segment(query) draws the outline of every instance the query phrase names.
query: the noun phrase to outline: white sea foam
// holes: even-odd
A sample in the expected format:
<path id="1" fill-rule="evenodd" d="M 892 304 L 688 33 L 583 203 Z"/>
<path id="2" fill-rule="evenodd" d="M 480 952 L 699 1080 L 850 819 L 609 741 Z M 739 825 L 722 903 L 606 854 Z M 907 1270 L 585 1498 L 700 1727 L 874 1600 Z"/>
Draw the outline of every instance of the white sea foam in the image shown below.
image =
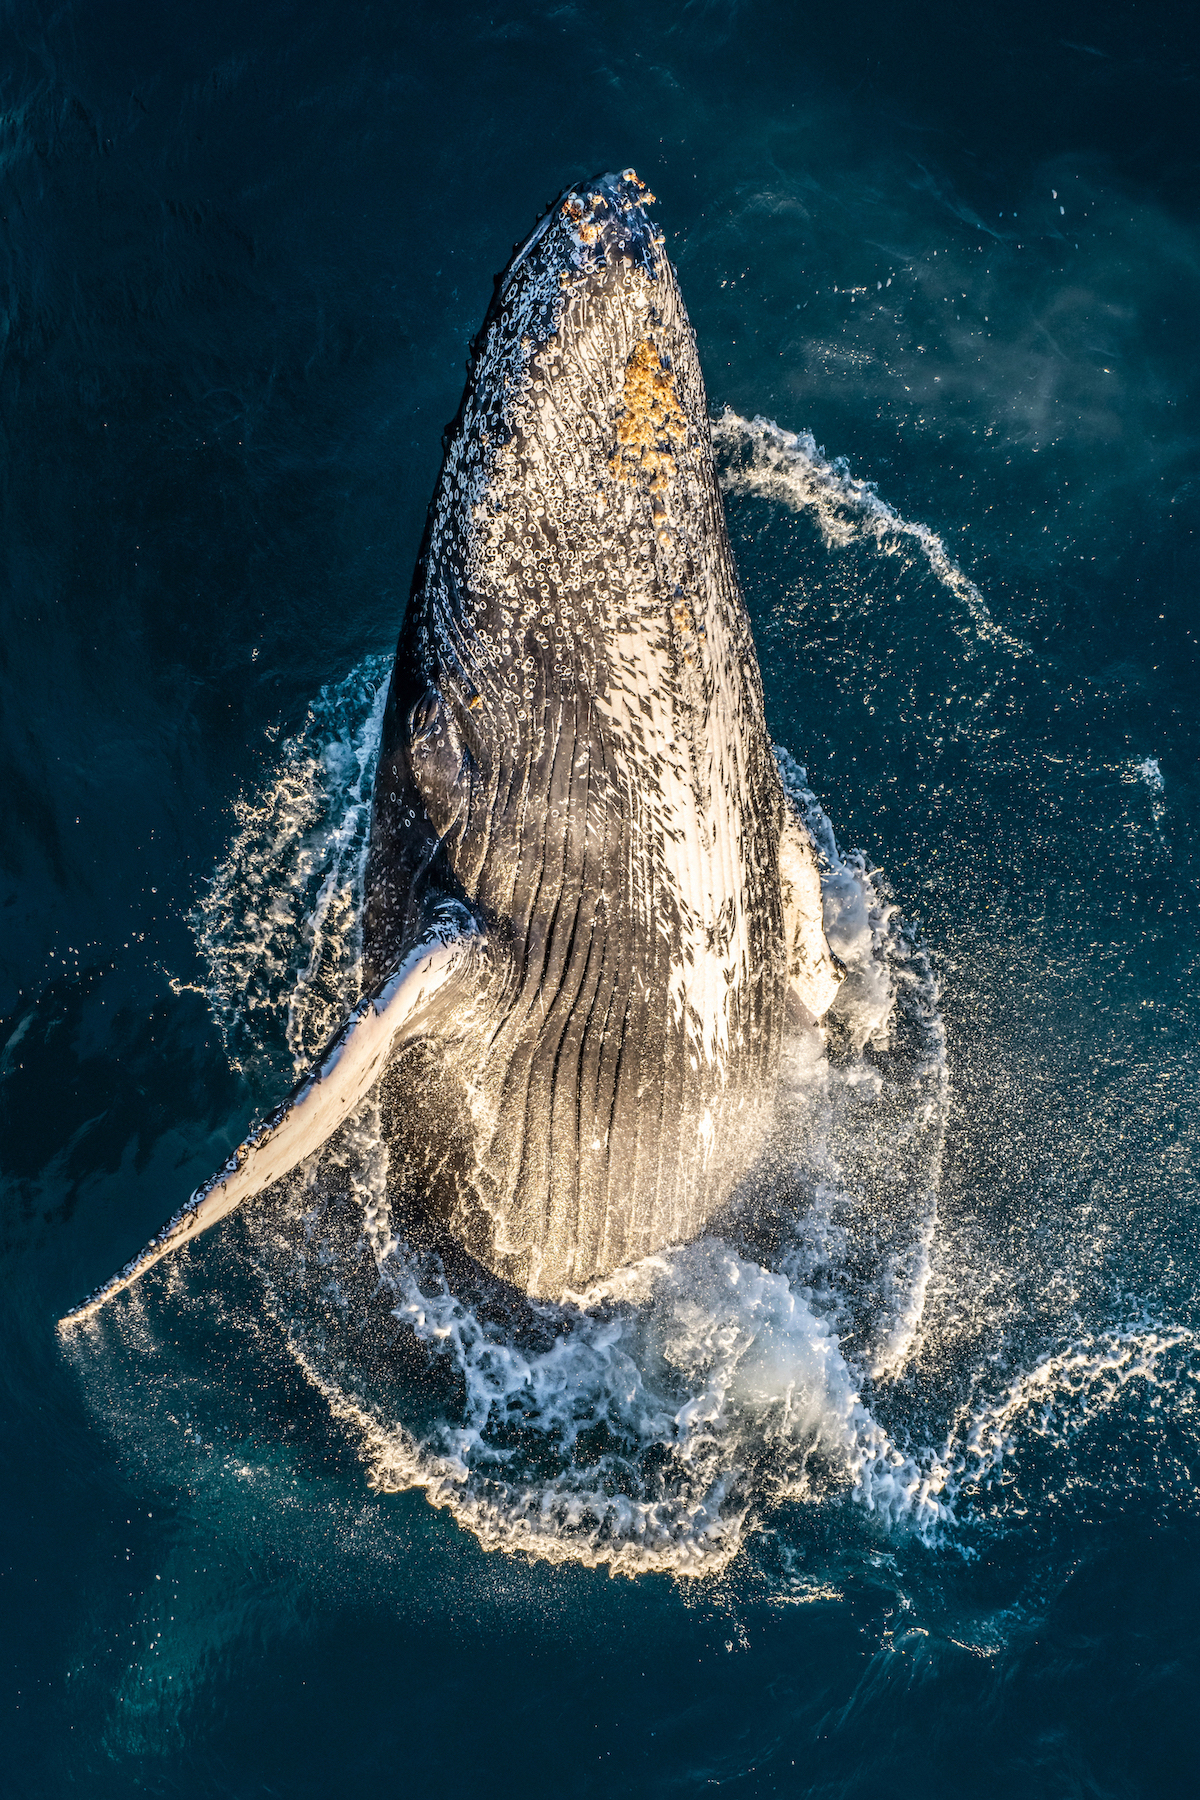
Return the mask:
<path id="1" fill-rule="evenodd" d="M 465 1407 L 419 1434 L 362 1397 L 294 1334 L 290 1341 L 297 1361 L 359 1441 L 372 1485 L 383 1492 L 419 1487 L 486 1545 L 634 1573 L 657 1569 L 684 1575 L 717 1573 L 741 1547 L 749 1518 L 768 1500 L 849 1494 L 882 1524 L 933 1533 L 945 1517 L 934 1477 L 896 1449 L 860 1400 L 858 1385 L 829 1326 L 782 1276 L 739 1258 L 709 1238 L 646 1261 L 609 1286 L 618 1303 L 568 1316 L 548 1347 L 532 1351 L 481 1318 L 451 1292 L 420 1287 L 401 1250 L 383 1272 L 399 1299 L 394 1314 L 425 1342 L 453 1360 L 466 1388 Z M 504 1430 L 516 1417 L 524 1444 Z"/>
<path id="2" fill-rule="evenodd" d="M 1028 647 L 996 622 L 980 590 L 951 557 L 942 538 L 926 524 L 906 519 L 878 495 L 876 484 L 851 475 L 846 458 L 827 459 L 810 432 L 794 433 L 761 416 L 748 420 L 727 407 L 711 425 L 714 444 L 722 460 L 721 481 L 725 492 L 760 494 L 814 516 L 827 546 L 838 549 L 865 540 L 890 557 L 915 548 L 939 582 L 962 604 L 976 637 L 1013 655 L 1029 654 Z"/>
<path id="3" fill-rule="evenodd" d="M 235 1067 L 273 1047 L 281 1028 L 297 1074 L 310 1065 L 358 996 L 361 885 L 369 825 L 371 789 L 390 667 L 387 656 L 365 658 L 342 682 L 322 688 L 301 731 L 282 743 L 276 772 L 258 795 L 240 797 L 234 808 L 238 831 L 189 920 L 208 971 L 206 994 Z"/>
<path id="4" fill-rule="evenodd" d="M 1030 1368 L 1018 1369 L 996 1389 L 993 1369 L 979 1369 L 968 1399 L 955 1411 L 942 1450 L 924 1455 L 931 1480 L 950 1506 L 1004 1513 L 996 1503 L 1037 1442 L 1060 1453 L 1066 1486 L 1077 1480 L 1070 1454 L 1071 1442 L 1127 1401 L 1127 1390 L 1134 1384 L 1149 1394 L 1151 1410 L 1168 1400 L 1178 1420 L 1195 1403 L 1197 1372 L 1191 1365 L 1197 1341 L 1194 1332 L 1185 1327 L 1144 1317 L 1096 1330 L 1083 1329 L 1037 1359 Z M 1134 1472 L 1131 1467 L 1115 1477 L 1127 1483 Z M 1181 1470 L 1189 1490 L 1193 1487 L 1189 1469 Z"/>

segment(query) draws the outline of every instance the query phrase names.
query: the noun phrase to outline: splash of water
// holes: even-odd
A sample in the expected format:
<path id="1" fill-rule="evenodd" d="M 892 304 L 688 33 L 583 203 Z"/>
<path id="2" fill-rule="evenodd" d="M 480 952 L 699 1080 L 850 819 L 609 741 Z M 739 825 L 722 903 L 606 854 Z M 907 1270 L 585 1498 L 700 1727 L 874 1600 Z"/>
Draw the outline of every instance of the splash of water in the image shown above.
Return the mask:
<path id="1" fill-rule="evenodd" d="M 1182 1374 L 1176 1353 L 1189 1351 L 1195 1347 L 1196 1335 L 1186 1327 L 1142 1318 L 1097 1331 L 1085 1330 L 1014 1375 L 997 1394 L 978 1391 L 956 1413 L 940 1457 L 936 1459 L 936 1479 L 954 1493 L 985 1487 L 1000 1478 L 1022 1443 L 1038 1438 L 1054 1446 L 1064 1446 L 1089 1423 L 1118 1406 L 1126 1389 L 1133 1383 L 1175 1394 Z"/>
<path id="2" fill-rule="evenodd" d="M 875 483 L 851 476 L 847 458 L 827 459 L 810 432 L 793 433 L 761 415 L 748 420 L 727 407 L 712 424 L 713 442 L 722 460 L 721 484 L 728 493 L 753 493 L 781 502 L 794 511 L 812 514 L 828 547 L 839 548 L 865 540 L 883 554 L 894 557 L 915 548 L 938 581 L 962 604 L 975 637 L 1018 657 L 1030 654 L 1029 647 L 996 622 L 980 590 L 951 557 L 942 538 L 923 522 L 907 520 L 879 496 Z"/>
<path id="3" fill-rule="evenodd" d="M 904 923 L 882 876 L 861 853 L 844 854 L 798 763 L 778 751 L 782 775 L 818 846 L 828 933 L 848 972 L 826 1037 L 811 1033 L 795 1045 L 784 1077 L 776 1158 L 761 1179 L 780 1201 L 766 1245 L 731 1217 L 728 1230 L 647 1258 L 562 1307 L 531 1301 L 519 1317 L 449 1278 L 437 1258 L 407 1242 L 390 1206 L 387 1153 L 374 1096 L 335 1145 L 298 1174 L 283 1203 L 246 1214 L 245 1227 L 261 1293 L 290 1357 L 354 1445 L 377 1492 L 420 1489 L 487 1547 L 636 1573 L 708 1576 L 725 1568 L 780 1503 L 848 1503 L 871 1529 L 941 1542 L 1032 1439 L 1076 1431 L 1110 1407 L 1130 1380 L 1152 1381 L 1184 1335 L 1151 1323 L 1078 1338 L 996 1387 L 994 1368 L 980 1369 L 936 1442 L 898 1440 L 881 1422 L 879 1401 L 918 1354 L 934 1239 L 949 1082 L 936 982 L 923 947 Z M 247 804 L 230 858 L 213 885 L 231 904 L 197 913 L 197 932 L 230 1035 L 253 1046 L 287 1019 L 301 1044 L 319 1033 L 329 998 L 310 979 L 313 938 L 285 916 L 266 937 L 270 967 L 239 990 L 228 972 L 259 955 L 261 912 L 237 898 L 269 890 L 305 857 L 306 881 L 318 897 L 344 878 L 356 911 L 362 872 L 359 810 L 379 731 L 378 669 L 368 665 L 331 693 L 358 697 L 348 716 L 337 704 L 283 751 L 283 769 L 258 806 Z M 142 1358 L 155 1338 L 149 1289 L 120 1315 Z M 347 1005 L 359 982 L 347 939 L 333 934 L 332 966 Z M 170 1270 L 160 1303 L 177 1312 L 186 1286 L 182 1266 Z M 246 1472 L 226 1455 L 227 1479 L 245 1486 Z"/>
<path id="4" fill-rule="evenodd" d="M 885 879 L 860 850 L 842 854 L 829 819 L 808 784 L 806 772 L 785 750 L 776 750 L 785 787 L 804 818 L 819 856 L 826 936 L 847 971 L 832 1023 L 851 1053 L 825 1065 L 825 1079 L 843 1091 L 821 1120 L 822 1154 L 827 1166 L 860 1167 L 869 1179 L 855 1187 L 843 1177 L 822 1182 L 806 1222 L 810 1239 L 818 1216 L 831 1228 L 842 1218 L 837 1247 L 845 1259 L 855 1230 L 870 1236 L 876 1248 L 874 1282 L 855 1277 L 856 1327 L 863 1346 L 858 1359 L 866 1375 L 876 1380 L 896 1375 L 915 1351 L 930 1273 L 950 1085 L 938 982 L 925 948 L 906 926 Z M 811 1097 L 802 1093 L 796 1096 L 796 1116 L 811 1114 Z M 812 1269 L 800 1269 L 794 1256 L 788 1266 L 811 1281 Z"/>
<path id="5" fill-rule="evenodd" d="M 341 682 L 322 688 L 301 731 L 281 744 L 277 771 L 259 795 L 239 797 L 234 809 L 238 832 L 189 919 L 208 971 L 206 994 L 235 1068 L 269 1055 L 282 1032 L 296 1075 L 309 1065 L 358 997 L 361 889 L 369 826 L 371 792 L 391 660 L 378 654 L 367 658 Z"/>
<path id="6" fill-rule="evenodd" d="M 862 1381 L 898 1371 L 916 1340 L 934 1223 L 947 1090 L 944 1044 L 929 958 L 904 927 L 880 875 L 859 855 L 844 856 L 801 767 L 779 752 L 785 782 L 819 846 L 828 932 L 848 971 L 829 1038 L 810 1032 L 793 1046 L 782 1089 L 777 1136 L 763 1176 L 774 1197 L 769 1250 L 733 1215 L 728 1233 L 666 1250 L 559 1308 L 531 1303 L 523 1320 L 493 1319 L 478 1294 L 460 1291 L 392 1225 L 377 1103 L 369 1102 L 338 1146 L 302 1171 L 283 1214 L 257 1213 L 248 1221 L 255 1260 L 291 1355 L 357 1441 L 371 1483 L 381 1491 L 418 1486 L 486 1544 L 620 1569 L 708 1573 L 726 1566 L 764 1505 L 782 1496 L 848 1495 L 881 1523 L 935 1534 L 948 1516 L 928 1472 L 894 1445 L 862 1400 Z M 240 803 L 238 835 L 193 920 L 218 1018 L 243 1055 L 265 1050 L 283 1018 L 292 1054 L 318 1041 L 358 993 L 357 944 L 369 780 L 381 725 L 383 670 L 375 658 L 323 695 L 260 799 Z M 426 1357 L 416 1389 L 393 1377 L 406 1338 Z M 872 1198 L 887 1187 L 892 1228 L 881 1236 Z M 871 1275 L 861 1270 L 866 1237 L 876 1245 Z M 452 1403 L 429 1403 L 429 1379 Z"/>

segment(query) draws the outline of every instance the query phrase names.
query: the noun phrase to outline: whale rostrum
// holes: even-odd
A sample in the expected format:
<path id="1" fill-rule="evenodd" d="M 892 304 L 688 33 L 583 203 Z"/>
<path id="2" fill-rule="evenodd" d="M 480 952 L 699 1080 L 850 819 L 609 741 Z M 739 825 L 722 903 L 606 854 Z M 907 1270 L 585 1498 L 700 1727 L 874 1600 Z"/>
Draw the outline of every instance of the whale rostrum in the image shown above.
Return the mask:
<path id="1" fill-rule="evenodd" d="M 171 1250 L 286 1174 L 321 1145 L 378 1084 L 390 1171 L 481 1264 L 530 1294 L 557 1299 L 700 1229 L 750 1166 L 772 1104 L 787 1023 L 816 1023 L 835 997 L 841 972 L 824 939 L 818 866 L 807 832 L 786 798 L 766 728 L 759 668 L 726 534 L 695 339 L 643 185 L 631 170 L 570 189 L 551 207 L 495 285 L 431 504 L 384 712 L 363 894 L 363 999 L 313 1072 L 131 1264 L 63 1322 L 81 1321 Z"/>

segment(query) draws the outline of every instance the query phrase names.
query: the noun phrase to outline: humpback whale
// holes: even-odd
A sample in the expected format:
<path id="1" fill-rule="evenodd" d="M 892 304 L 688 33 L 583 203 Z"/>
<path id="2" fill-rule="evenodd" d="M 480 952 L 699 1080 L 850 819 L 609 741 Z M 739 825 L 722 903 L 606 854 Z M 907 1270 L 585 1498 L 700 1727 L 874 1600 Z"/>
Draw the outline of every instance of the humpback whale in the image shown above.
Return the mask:
<path id="1" fill-rule="evenodd" d="M 824 938 L 818 865 L 807 831 L 785 796 L 766 726 L 761 679 L 715 478 L 706 395 L 693 334 L 645 185 L 629 170 L 581 184 L 556 199 L 496 281 L 433 495 L 391 677 L 376 773 L 362 915 L 362 999 L 317 1066 L 130 1264 L 66 1318 L 82 1321 L 161 1258 L 285 1175 L 325 1142 L 378 1084 L 390 1166 L 474 1259 L 530 1295 L 558 1299 L 701 1229 L 747 1171 L 762 1141 L 789 1025 L 818 1022 L 835 997 L 841 972 Z"/>

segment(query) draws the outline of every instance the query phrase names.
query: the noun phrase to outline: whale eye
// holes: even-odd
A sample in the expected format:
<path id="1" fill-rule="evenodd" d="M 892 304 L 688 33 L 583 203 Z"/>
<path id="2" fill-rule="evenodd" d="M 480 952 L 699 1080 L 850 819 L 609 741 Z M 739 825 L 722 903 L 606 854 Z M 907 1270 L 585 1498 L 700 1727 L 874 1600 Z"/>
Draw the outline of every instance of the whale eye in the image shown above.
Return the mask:
<path id="1" fill-rule="evenodd" d="M 441 698 L 434 688 L 427 686 L 424 692 L 413 705 L 408 716 L 408 729 L 411 744 L 416 745 L 425 741 L 437 731 L 440 722 Z"/>

